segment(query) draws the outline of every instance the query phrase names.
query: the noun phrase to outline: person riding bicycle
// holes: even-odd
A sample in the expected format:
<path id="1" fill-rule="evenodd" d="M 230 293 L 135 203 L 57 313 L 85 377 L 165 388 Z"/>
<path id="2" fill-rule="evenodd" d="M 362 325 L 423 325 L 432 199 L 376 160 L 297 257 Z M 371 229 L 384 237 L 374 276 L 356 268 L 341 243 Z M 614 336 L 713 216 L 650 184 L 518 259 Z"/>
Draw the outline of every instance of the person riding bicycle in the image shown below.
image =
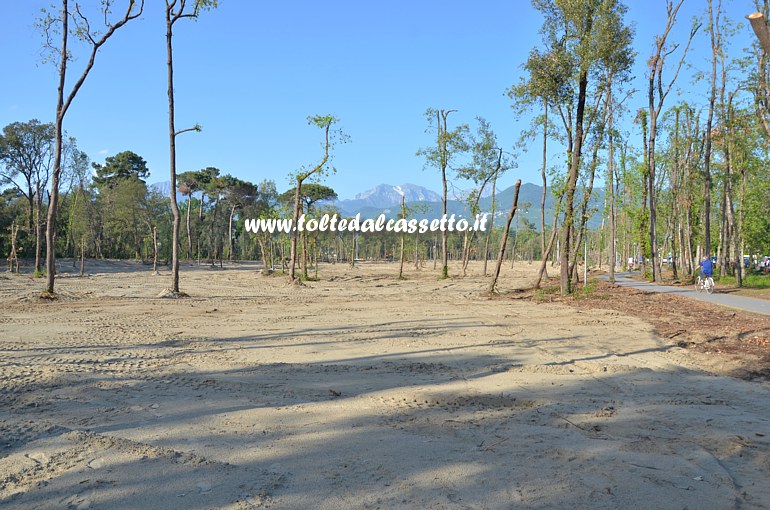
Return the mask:
<path id="1" fill-rule="evenodd" d="M 695 270 L 700 269 L 701 271 L 701 276 L 704 278 L 713 277 L 713 262 L 710 257 L 704 256 L 703 260 L 700 263 Z"/>

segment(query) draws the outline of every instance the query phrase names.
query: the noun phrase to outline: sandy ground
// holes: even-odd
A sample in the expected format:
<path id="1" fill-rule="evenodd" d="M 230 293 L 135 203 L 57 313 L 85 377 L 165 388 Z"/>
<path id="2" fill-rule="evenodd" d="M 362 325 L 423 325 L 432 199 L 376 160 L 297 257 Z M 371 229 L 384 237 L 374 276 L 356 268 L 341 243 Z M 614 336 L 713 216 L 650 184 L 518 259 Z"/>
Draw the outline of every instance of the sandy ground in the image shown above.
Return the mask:
<path id="1" fill-rule="evenodd" d="M 181 286 L 190 299 L 159 299 L 170 278 L 153 276 L 144 266 L 128 263 L 91 263 L 89 278 L 61 275 L 57 303 L 37 300 L 42 281 L 0 274 L 0 507 L 19 509 L 233 508 L 314 509 L 369 508 L 471 509 L 596 508 L 746 509 L 770 507 L 770 384 L 731 378 L 702 369 L 674 339 L 660 338 L 649 323 L 614 310 L 483 297 L 486 281 L 474 266 L 471 277 L 439 281 L 433 271 L 410 272 L 406 281 L 396 281 L 397 265 L 321 266 L 321 280 L 299 289 L 286 285 L 281 277 L 261 277 L 248 264 L 225 270 L 183 267 Z M 502 274 L 502 292 L 526 284 L 535 268 L 524 264 Z"/>

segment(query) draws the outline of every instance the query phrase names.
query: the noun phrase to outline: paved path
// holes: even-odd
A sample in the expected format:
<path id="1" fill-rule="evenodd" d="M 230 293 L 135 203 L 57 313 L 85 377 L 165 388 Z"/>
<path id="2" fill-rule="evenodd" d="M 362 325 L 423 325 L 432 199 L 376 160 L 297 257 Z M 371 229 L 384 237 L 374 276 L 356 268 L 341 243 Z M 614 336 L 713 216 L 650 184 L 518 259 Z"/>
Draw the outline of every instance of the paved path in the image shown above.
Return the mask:
<path id="1" fill-rule="evenodd" d="M 718 283 L 714 294 L 708 294 L 705 292 L 697 292 L 693 286 L 688 286 L 678 287 L 661 285 L 635 280 L 630 278 L 630 273 L 616 273 L 616 283 L 622 286 L 625 286 L 649 292 L 654 292 L 676 294 L 732 308 L 766 315 L 770 315 L 770 300 L 766 300 L 724 293 L 720 293 Z M 601 278 L 607 282 L 608 276 L 603 274 Z"/>

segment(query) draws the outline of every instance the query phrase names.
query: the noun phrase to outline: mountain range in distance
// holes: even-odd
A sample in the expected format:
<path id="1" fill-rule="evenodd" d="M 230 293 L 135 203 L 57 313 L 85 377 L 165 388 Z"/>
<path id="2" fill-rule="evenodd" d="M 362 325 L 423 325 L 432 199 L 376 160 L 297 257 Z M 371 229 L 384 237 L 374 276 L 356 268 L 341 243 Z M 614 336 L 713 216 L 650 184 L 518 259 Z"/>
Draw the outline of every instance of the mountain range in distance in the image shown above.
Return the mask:
<path id="1" fill-rule="evenodd" d="M 387 218 L 396 218 L 400 213 L 401 193 L 404 194 L 408 217 L 420 219 L 440 218 L 442 214 L 442 202 L 441 195 L 424 187 L 409 183 L 398 185 L 381 184 L 367 191 L 357 194 L 354 199 L 339 200 L 326 203 L 337 208 L 344 216 L 354 216 L 360 213 L 362 218 L 375 218 L 381 214 L 385 214 Z M 542 198 L 542 186 L 526 182 L 520 188 L 517 214 L 520 227 L 530 224 L 536 231 L 540 231 L 540 206 Z M 514 185 L 502 190 L 498 189 L 495 195 L 495 222 L 498 226 L 507 215 L 513 203 Z M 589 230 L 597 228 L 601 225 L 601 213 L 604 202 L 604 189 L 594 188 L 589 206 L 595 211 L 588 221 Z M 466 200 L 452 198 L 451 193 L 447 203 L 447 214 L 471 218 L 470 207 Z M 546 227 L 552 224 L 555 204 L 553 196 L 549 190 L 546 197 L 545 208 Z M 491 188 L 479 201 L 480 212 L 490 213 L 492 207 Z M 576 205 L 580 200 L 580 196 L 576 193 Z M 467 192 L 459 194 L 467 196 Z"/>
<path id="2" fill-rule="evenodd" d="M 369 190 L 359 193 L 352 199 L 319 202 L 316 206 L 327 205 L 338 209 L 341 215 L 351 217 L 360 214 L 362 218 L 375 218 L 384 213 L 388 219 L 395 218 L 400 214 L 402 193 L 404 195 L 408 218 L 427 219 L 441 218 L 442 212 L 442 199 L 440 194 L 422 186 L 406 183 L 401 185 L 380 184 Z M 514 226 L 517 221 L 520 227 L 531 225 L 536 231 L 540 231 L 540 205 L 542 197 L 542 186 L 530 183 L 523 183 L 520 189 L 517 217 L 514 221 Z M 513 203 L 514 185 L 504 189 L 498 189 L 495 198 L 495 224 L 499 226 L 503 222 Z M 594 212 L 588 222 L 589 229 L 597 229 L 601 224 L 601 214 L 604 204 L 604 189 L 594 188 L 590 202 L 590 206 Z M 447 203 L 447 214 L 471 218 L 470 207 L 465 199 L 452 198 L 452 192 Z M 552 224 L 555 203 L 553 195 L 548 189 L 545 206 L 545 221 L 547 228 Z M 490 213 L 492 204 L 491 189 L 483 194 L 479 202 L 479 206 L 482 212 Z M 169 181 L 150 185 L 157 191 L 167 194 L 169 189 Z M 180 202 L 186 199 L 178 192 L 177 197 Z M 454 195 L 468 196 L 468 192 L 461 192 Z M 576 197 L 576 205 L 580 203 L 580 193 Z"/>

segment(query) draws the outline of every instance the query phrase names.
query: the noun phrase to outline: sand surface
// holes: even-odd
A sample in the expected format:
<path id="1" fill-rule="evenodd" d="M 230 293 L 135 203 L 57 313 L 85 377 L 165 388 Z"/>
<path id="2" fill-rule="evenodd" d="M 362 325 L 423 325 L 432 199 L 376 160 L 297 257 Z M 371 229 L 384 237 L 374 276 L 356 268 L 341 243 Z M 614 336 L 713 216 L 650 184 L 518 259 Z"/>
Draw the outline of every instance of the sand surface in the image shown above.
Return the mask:
<path id="1" fill-rule="evenodd" d="M 283 277 L 261 277 L 250 264 L 221 269 L 182 267 L 182 287 L 190 299 L 159 299 L 170 278 L 153 276 L 143 265 L 121 262 L 91 263 L 86 279 L 62 273 L 56 303 L 37 300 L 43 281 L 0 274 L 0 507 L 19 509 L 233 508 L 314 509 L 378 508 L 463 509 L 596 508 L 746 509 L 770 507 L 770 385 L 708 373 L 672 341 L 657 338 L 650 324 L 614 311 L 482 296 L 488 282 L 474 266 L 469 277 L 440 281 L 432 271 L 408 271 L 408 280 L 396 281 L 397 264 L 321 266 L 321 280 L 300 288 L 287 286 Z M 525 285 L 535 270 L 526 263 L 503 271 L 501 292 Z"/>

